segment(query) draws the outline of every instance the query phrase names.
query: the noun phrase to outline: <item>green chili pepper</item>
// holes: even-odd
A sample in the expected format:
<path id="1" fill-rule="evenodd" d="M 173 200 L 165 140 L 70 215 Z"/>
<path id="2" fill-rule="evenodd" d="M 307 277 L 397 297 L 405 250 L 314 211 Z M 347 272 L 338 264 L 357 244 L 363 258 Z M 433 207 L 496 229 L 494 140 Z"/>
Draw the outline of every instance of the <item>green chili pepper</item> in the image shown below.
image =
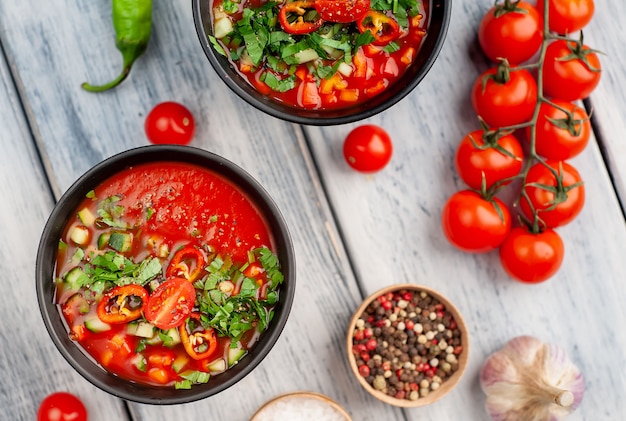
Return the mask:
<path id="1" fill-rule="evenodd" d="M 91 85 L 85 82 L 81 85 L 83 89 L 92 92 L 101 92 L 115 87 L 125 80 L 129 74 L 134 61 L 146 51 L 151 32 L 152 20 L 152 0 L 113 0 L 112 5 L 112 20 L 116 35 L 116 47 L 122 54 L 124 67 L 122 73 L 114 80 L 106 84 L 98 86 Z"/>

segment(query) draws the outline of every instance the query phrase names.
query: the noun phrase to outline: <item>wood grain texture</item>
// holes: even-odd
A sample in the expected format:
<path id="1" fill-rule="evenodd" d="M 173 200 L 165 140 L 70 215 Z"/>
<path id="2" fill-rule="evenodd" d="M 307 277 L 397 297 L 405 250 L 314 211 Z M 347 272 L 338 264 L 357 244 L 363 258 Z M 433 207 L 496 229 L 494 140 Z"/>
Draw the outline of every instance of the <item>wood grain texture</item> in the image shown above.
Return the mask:
<path id="1" fill-rule="evenodd" d="M 482 404 L 485 398 L 478 385 L 477 374 L 484 359 L 515 335 L 529 334 L 564 347 L 586 376 L 588 387 L 582 406 L 571 418 L 575 420 L 618 420 L 626 411 L 626 404 L 616 391 L 626 390 L 625 355 L 626 335 L 622 330 L 606 329 L 607 320 L 623 320 L 626 315 L 621 304 L 626 296 L 620 276 L 626 268 L 622 253 L 626 237 L 623 218 L 597 144 L 593 142 L 582 156 L 572 161 L 585 180 L 588 201 L 576 222 L 558 230 L 565 242 L 566 254 L 562 269 L 552 280 L 540 285 L 523 285 L 510 280 L 501 268 L 497 253 L 470 255 L 458 251 L 448 244 L 441 230 L 441 210 L 448 196 L 465 187 L 455 173 L 453 159 L 457 144 L 465 134 L 479 126 L 474 120 L 469 93 L 474 79 L 487 65 L 476 42 L 476 30 L 480 19 L 493 2 L 455 1 L 448 39 L 437 62 L 418 88 L 394 108 L 361 123 L 374 123 L 386 128 L 395 141 L 394 156 L 389 166 L 379 173 L 365 176 L 351 171 L 344 162 L 341 150 L 343 138 L 355 124 L 341 127 L 307 127 L 306 132 L 358 280 L 368 294 L 388 284 L 408 282 L 428 285 L 448 296 L 465 316 L 471 332 L 472 353 L 467 373 L 456 390 L 432 407 L 406 412 L 411 419 L 486 419 Z M 615 41 L 609 42 L 607 33 L 604 43 L 615 46 Z M 620 125 L 624 118 L 615 116 Z"/>
<path id="2" fill-rule="evenodd" d="M 4 199 L 0 210 L 0 274 L 0 287 L 2 291 L 0 295 L 0 340 L 2 344 L 0 355 L 0 369 L 2 376 L 0 383 L 0 419 L 9 421 L 34 420 L 40 403 L 49 393 L 62 390 L 72 392 L 83 400 L 91 413 L 90 420 L 127 420 L 126 412 L 121 401 L 98 393 L 95 388 L 76 373 L 57 351 L 47 333 L 39 314 L 35 292 L 34 267 L 39 237 L 54 202 L 6 63 L 0 55 L 0 111 L 3 123 L 0 139 L 3 149 L 0 155 L 0 196 Z"/>

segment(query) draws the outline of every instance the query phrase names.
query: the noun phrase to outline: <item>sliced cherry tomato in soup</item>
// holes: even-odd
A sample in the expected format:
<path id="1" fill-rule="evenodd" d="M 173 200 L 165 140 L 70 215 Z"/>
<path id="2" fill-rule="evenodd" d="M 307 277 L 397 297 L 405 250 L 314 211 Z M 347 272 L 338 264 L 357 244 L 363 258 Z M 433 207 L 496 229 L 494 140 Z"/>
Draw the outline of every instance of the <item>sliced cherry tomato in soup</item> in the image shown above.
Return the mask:
<path id="1" fill-rule="evenodd" d="M 182 325 L 191 312 L 195 304 L 195 289 L 192 284 L 187 279 L 175 277 L 167 280 L 158 286 L 149 298 L 144 311 L 144 315 L 149 322 L 161 329 L 169 329 Z"/>
<path id="2" fill-rule="evenodd" d="M 211 328 L 207 329 L 201 324 L 199 313 L 192 313 L 188 319 L 179 328 L 179 332 L 182 343 L 188 355 L 195 360 L 201 360 L 209 357 L 213 354 L 217 347 L 217 337 L 215 331 Z"/>
<path id="3" fill-rule="evenodd" d="M 399 25 L 394 18 L 384 13 L 374 10 L 370 10 L 356 22 L 361 33 L 364 33 L 368 31 L 373 35 L 375 39 L 371 44 L 382 46 L 388 44 L 400 36 L 400 29 Z"/>
<path id="4" fill-rule="evenodd" d="M 37 415 L 37 421 L 87 421 L 87 411 L 85 406 L 79 398 L 72 394 L 67 392 L 56 392 L 47 396 L 40 404 Z"/>
<path id="5" fill-rule="evenodd" d="M 97 312 L 98 317 L 103 323 L 118 324 L 126 323 L 140 318 L 148 298 L 148 293 L 141 285 L 133 284 L 115 287 L 104 294 L 98 305 Z"/>
<path id="6" fill-rule="evenodd" d="M 315 7 L 318 11 L 322 19 L 326 21 L 340 23 L 347 23 L 357 21 L 370 10 L 370 0 L 315 0 Z"/>
<path id="7" fill-rule="evenodd" d="M 323 20 L 314 7 L 315 2 L 312 0 L 297 0 L 295 1 L 284 3 L 280 10 L 279 15 L 280 26 L 288 33 L 296 35 L 301 34 L 307 34 L 315 31 L 322 25 Z"/>

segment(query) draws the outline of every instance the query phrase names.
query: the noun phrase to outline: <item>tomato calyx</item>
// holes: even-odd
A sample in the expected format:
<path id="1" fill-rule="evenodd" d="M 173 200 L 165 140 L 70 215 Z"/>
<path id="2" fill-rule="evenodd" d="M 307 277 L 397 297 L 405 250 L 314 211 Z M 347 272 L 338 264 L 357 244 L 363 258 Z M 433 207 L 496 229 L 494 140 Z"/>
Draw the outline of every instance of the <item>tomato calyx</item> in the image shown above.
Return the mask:
<path id="1" fill-rule="evenodd" d="M 217 348 L 217 338 L 213 328 L 206 329 L 202 324 L 200 314 L 196 313 L 191 313 L 189 318 L 179 327 L 179 333 L 185 350 L 190 357 L 196 360 L 201 360 L 210 357 Z"/>
<path id="2" fill-rule="evenodd" d="M 372 44 L 381 46 L 388 44 L 400 36 L 400 29 L 399 25 L 394 18 L 376 10 L 369 10 L 366 14 L 357 21 L 357 25 L 360 32 L 364 33 L 368 31 L 373 35 L 374 39 Z"/>
<path id="3" fill-rule="evenodd" d="M 318 29 L 323 23 L 323 19 L 315 8 L 315 2 L 312 0 L 296 0 L 296 1 L 284 3 L 279 12 L 279 20 L 281 26 L 287 33 L 297 35 L 311 33 Z"/>
<path id="4" fill-rule="evenodd" d="M 98 317 L 103 323 L 116 324 L 126 323 L 140 318 L 144 308 L 148 299 L 148 293 L 143 287 L 137 284 L 131 284 L 123 286 L 118 286 L 105 293 L 98 305 L 97 310 Z"/>
<path id="5" fill-rule="evenodd" d="M 498 18 L 508 13 L 515 13 L 528 14 L 528 10 L 517 6 L 522 0 L 504 0 L 504 3 L 495 6 L 494 12 L 494 17 Z"/>
<path id="6" fill-rule="evenodd" d="M 581 31 L 579 40 L 575 41 L 568 39 L 565 42 L 570 53 L 567 55 L 556 59 L 558 60 L 563 62 L 575 60 L 580 60 L 590 72 L 595 73 L 601 72 L 601 69 L 594 66 L 590 63 L 588 59 L 588 55 L 593 54 L 603 54 L 601 51 L 589 48 L 583 44 L 583 35 L 582 31 Z"/>
<path id="7" fill-rule="evenodd" d="M 552 125 L 556 127 L 567 131 L 570 135 L 575 136 L 580 136 L 583 129 L 583 123 L 590 120 L 590 116 L 581 119 L 577 119 L 575 115 L 575 109 L 572 110 L 561 107 L 558 104 L 550 103 L 550 105 L 566 114 L 567 115 L 563 118 L 558 119 L 547 116 L 545 117 Z"/>
<path id="8" fill-rule="evenodd" d="M 166 277 L 181 277 L 193 282 L 198 278 L 205 266 L 205 258 L 200 249 L 192 246 L 186 246 L 176 252 L 170 262 L 166 271 Z"/>

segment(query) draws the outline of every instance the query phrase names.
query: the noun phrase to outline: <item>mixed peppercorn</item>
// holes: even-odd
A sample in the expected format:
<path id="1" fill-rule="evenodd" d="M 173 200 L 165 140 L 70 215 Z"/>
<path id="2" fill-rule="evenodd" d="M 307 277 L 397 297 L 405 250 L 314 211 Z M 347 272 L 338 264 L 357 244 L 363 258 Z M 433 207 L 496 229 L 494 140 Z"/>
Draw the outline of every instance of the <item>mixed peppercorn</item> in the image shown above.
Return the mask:
<path id="1" fill-rule="evenodd" d="M 376 390 L 398 399 L 416 400 L 438 389 L 459 367 L 459 357 L 463 350 L 461 332 L 454 318 L 441 302 L 424 291 L 410 291 L 405 289 L 381 295 L 371 302 L 356 322 L 353 334 L 353 344 L 352 349 L 360 375 Z"/>

